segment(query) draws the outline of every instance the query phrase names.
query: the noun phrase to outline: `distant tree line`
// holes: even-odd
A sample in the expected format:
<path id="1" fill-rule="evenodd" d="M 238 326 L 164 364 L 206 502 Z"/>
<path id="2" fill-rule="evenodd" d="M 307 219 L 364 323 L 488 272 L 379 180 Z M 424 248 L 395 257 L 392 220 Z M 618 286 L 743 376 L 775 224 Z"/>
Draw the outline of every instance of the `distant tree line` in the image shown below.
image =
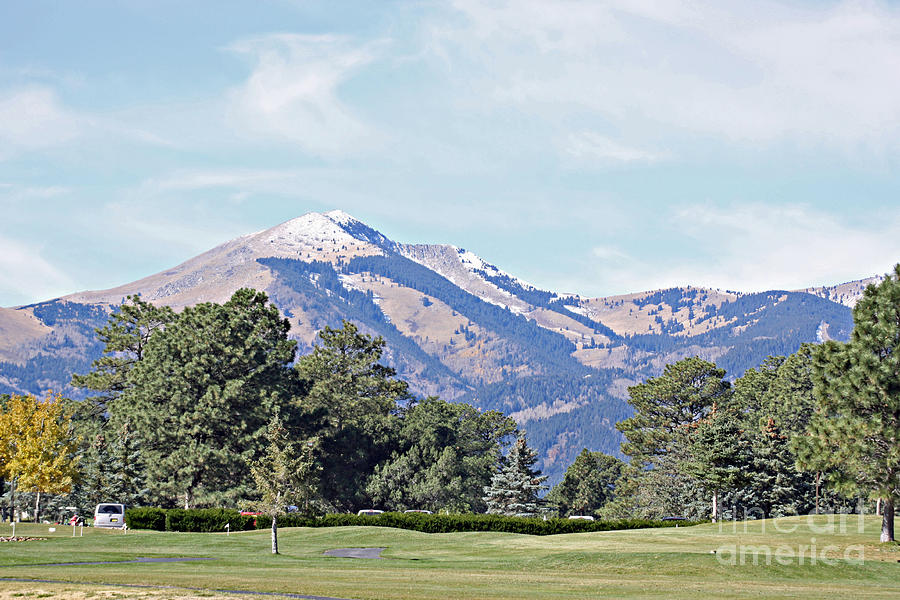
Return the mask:
<path id="1" fill-rule="evenodd" d="M 73 384 L 93 393 L 82 403 L 8 395 L 0 401 L 0 455 L 7 499 L 34 493 L 39 515 L 41 494 L 54 494 L 83 509 L 101 500 L 172 507 L 257 505 L 273 516 L 273 550 L 277 550 L 275 522 L 283 503 L 299 501 L 305 511 L 345 511 L 371 507 L 520 515 L 559 514 L 623 518 L 682 516 L 690 518 L 767 517 L 812 511 L 857 510 L 859 499 L 879 499 L 885 512 L 882 539 L 892 541 L 894 504 L 900 479 L 896 461 L 900 424 L 900 264 L 892 277 L 868 288 L 853 312 L 855 326 L 849 341 L 804 346 L 788 357 L 770 357 L 730 384 L 723 368 L 694 356 L 670 365 L 662 373 L 628 389 L 633 415 L 618 422 L 628 463 L 599 452 L 583 451 L 543 500 L 545 478 L 534 467 L 537 458 L 512 420 L 501 412 L 433 398 L 416 399 L 393 369 L 381 364 L 386 340 L 362 334 L 352 322 L 322 329 L 313 350 L 298 359 L 287 321 L 260 291 L 241 289 L 223 304 L 202 303 L 177 313 L 131 296 L 96 332 L 105 349 L 87 374 L 73 376 Z M 356 266 L 401 279 L 411 264 L 373 261 Z M 54 484 L 34 473 L 51 454 L 62 458 Z M 529 331 L 529 322 L 497 308 L 513 331 Z M 35 439 L 57 440 L 56 450 L 46 450 Z M 594 382 L 578 384 L 580 394 L 592 394 Z M 530 385 L 548 385 L 551 379 L 540 379 Z M 445 285 L 436 279 L 423 287 Z"/>
<path id="2" fill-rule="evenodd" d="M 768 357 L 759 368 L 748 370 L 732 384 L 725 379 L 726 371 L 695 356 L 667 366 L 663 374 L 628 389 L 634 415 L 617 424 L 626 439 L 621 451 L 631 459 L 627 466 L 610 457 L 584 451 L 567 471 L 564 480 L 547 495 L 565 512 L 597 514 L 608 518 L 678 516 L 693 518 L 765 518 L 794 514 L 864 510 L 862 502 L 877 502 L 883 515 L 881 541 L 894 541 L 894 505 L 900 486 L 900 442 L 900 264 L 889 278 L 868 287 L 853 311 L 855 326 L 849 341 L 805 345 L 788 357 Z"/>
<path id="3" fill-rule="evenodd" d="M 0 407 L 0 475 L 12 484 L 3 486 L 10 514 L 21 508 L 25 493 L 55 495 L 57 500 L 87 510 L 101 501 L 166 507 L 245 506 L 265 510 L 273 519 L 273 550 L 277 548 L 274 524 L 278 514 L 294 503 L 307 512 L 350 511 L 377 506 L 384 509 L 507 513 L 491 504 L 492 479 L 509 462 L 502 451 L 517 434 L 516 422 L 499 412 L 433 398 L 416 399 L 394 370 L 381 364 L 385 340 L 363 334 L 347 320 L 338 328 L 324 327 L 312 351 L 296 360 L 296 343 L 287 337 L 289 324 L 261 292 L 243 288 L 224 304 L 200 303 L 178 313 L 131 296 L 96 333 L 106 350 L 86 374 L 73 376 L 73 384 L 92 392 L 83 402 L 39 401 L 29 396 L 5 396 Z M 36 480 L 35 460 L 45 460 L 23 436 L 24 406 L 32 412 L 57 409 L 52 418 L 65 438 L 69 471 L 54 478 L 56 484 Z M 537 505 L 542 480 L 537 472 L 527 471 L 538 482 L 517 492 L 524 506 Z M 533 454 L 521 437 L 516 447 L 528 452 L 533 465 Z M 18 466 L 29 456 L 31 471 Z"/>

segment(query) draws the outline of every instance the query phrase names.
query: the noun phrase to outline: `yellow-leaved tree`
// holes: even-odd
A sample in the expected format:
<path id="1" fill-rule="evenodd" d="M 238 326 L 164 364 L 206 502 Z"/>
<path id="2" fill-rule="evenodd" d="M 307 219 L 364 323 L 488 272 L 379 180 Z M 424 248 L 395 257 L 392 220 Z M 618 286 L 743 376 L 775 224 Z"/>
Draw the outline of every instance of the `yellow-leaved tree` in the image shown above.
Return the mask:
<path id="1" fill-rule="evenodd" d="M 59 394 L 48 396 L 43 402 L 30 395 L 22 396 L 12 395 L 0 411 L 0 470 L 5 477 L 15 482 L 17 490 L 35 492 L 35 521 L 39 520 L 41 494 L 58 494 L 70 491 L 78 467 L 77 440 L 73 432 L 71 416 Z"/>

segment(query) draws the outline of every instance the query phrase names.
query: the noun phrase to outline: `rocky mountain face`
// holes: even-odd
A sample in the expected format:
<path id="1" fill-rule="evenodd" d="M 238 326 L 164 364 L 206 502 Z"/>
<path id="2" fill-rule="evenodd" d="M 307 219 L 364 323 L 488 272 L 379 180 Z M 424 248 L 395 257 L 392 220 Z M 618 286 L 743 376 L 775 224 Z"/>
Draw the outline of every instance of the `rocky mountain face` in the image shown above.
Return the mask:
<path id="1" fill-rule="evenodd" d="M 145 300 L 178 308 L 205 301 L 224 302 L 241 286 L 265 290 L 290 322 L 301 352 L 309 352 L 318 330 L 348 318 L 368 333 L 384 336 L 390 349 L 387 359 L 418 393 L 469 402 L 485 409 L 499 409 L 515 417 L 541 455 L 541 466 L 554 482 L 583 447 L 617 453 L 620 440 L 614 423 L 628 416 L 627 387 L 660 372 L 665 364 L 694 354 L 716 362 L 734 377 L 771 355 L 793 353 L 801 343 L 846 338 L 852 329 L 851 307 L 871 279 L 825 288 L 745 294 L 693 287 L 677 288 L 602 298 L 587 298 L 537 289 L 463 249 L 450 245 L 398 244 L 341 211 L 308 214 L 272 228 L 231 240 L 174 268 L 113 289 L 82 292 L 28 306 L 0 309 L 0 392 L 39 393 L 52 388 L 77 396 L 67 385 L 72 372 L 85 372 L 101 350 L 92 333 L 127 295 L 140 293 Z"/>

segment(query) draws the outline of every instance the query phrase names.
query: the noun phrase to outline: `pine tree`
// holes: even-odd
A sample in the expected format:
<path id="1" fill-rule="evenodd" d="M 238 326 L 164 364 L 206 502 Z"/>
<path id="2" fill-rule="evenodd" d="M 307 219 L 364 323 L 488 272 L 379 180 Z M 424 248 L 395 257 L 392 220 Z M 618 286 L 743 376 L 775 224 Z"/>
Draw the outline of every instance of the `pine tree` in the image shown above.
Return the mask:
<path id="1" fill-rule="evenodd" d="M 126 422 L 116 430 L 111 424 L 95 430 L 81 451 L 80 476 L 72 490 L 71 503 L 85 510 L 103 502 L 123 503 L 127 506 L 135 506 L 143 502 L 145 494 L 143 474 L 143 458 L 133 434 Z"/>
<path id="2" fill-rule="evenodd" d="M 492 478 L 490 486 L 484 488 L 484 500 L 488 508 L 487 513 L 509 516 L 534 517 L 541 512 L 538 494 L 547 488 L 543 484 L 547 477 L 532 469 L 537 460 L 537 453 L 527 445 L 525 435 L 518 438 L 498 471 Z"/>
<path id="3" fill-rule="evenodd" d="M 727 402 L 731 393 L 730 384 L 724 380 L 725 371 L 698 357 L 691 357 L 666 366 L 662 375 L 629 388 L 629 402 L 635 410 L 634 416 L 618 423 L 616 427 L 624 434 L 626 441 L 622 446 L 622 452 L 643 464 L 651 464 L 655 458 L 664 455 L 673 450 L 672 443 L 690 426 L 705 418 L 710 413 L 714 404 Z"/>
<path id="4" fill-rule="evenodd" d="M 298 359 L 296 370 L 311 388 L 303 404 L 322 440 L 322 494 L 327 501 L 339 509 L 348 510 L 365 506 L 370 502 L 366 492 L 367 479 L 378 465 L 389 458 L 394 445 L 400 404 L 411 400 L 407 382 L 397 379 L 395 370 L 380 363 L 385 346 L 384 339 L 361 333 L 353 323 L 344 320 L 341 329 L 326 327 L 318 333 L 319 341 L 311 353 Z"/>
<path id="5" fill-rule="evenodd" d="M 716 522 L 720 518 L 719 501 L 722 492 L 739 488 L 746 480 L 747 467 L 751 459 L 749 444 L 740 425 L 739 415 L 734 411 L 722 409 L 713 411 L 709 417 L 695 425 L 689 435 L 690 458 L 683 463 L 685 471 L 698 479 L 706 491 L 712 495 L 712 520 Z"/>
<path id="6" fill-rule="evenodd" d="M 896 265 L 893 273 L 877 286 L 869 285 L 853 311 L 855 325 L 850 341 L 846 343 L 829 341 L 815 349 L 813 369 L 814 393 L 818 406 L 807 435 L 798 440 L 799 457 L 802 463 L 825 464 L 835 469 L 830 475 L 831 482 L 841 490 L 849 493 L 862 492 L 884 500 L 881 542 L 894 541 L 894 503 L 900 490 L 900 404 L 900 265 Z"/>
<path id="7" fill-rule="evenodd" d="M 497 411 L 481 411 L 468 404 L 449 402 L 431 397 L 416 403 L 401 413 L 401 425 L 394 455 L 376 469 L 367 486 L 367 490 L 377 506 L 393 510 L 417 509 L 444 510 L 455 512 L 483 512 L 485 508 L 482 498 L 484 487 L 489 484 L 499 457 L 502 440 L 516 431 L 515 421 Z"/>
<path id="8" fill-rule="evenodd" d="M 143 300 L 137 295 L 132 295 L 110 315 L 106 326 L 96 330 L 97 337 L 104 345 L 104 355 L 93 362 L 91 372 L 85 375 L 73 374 L 71 384 L 75 387 L 82 387 L 99 393 L 90 398 L 90 402 L 94 409 L 94 416 L 102 417 L 109 403 L 117 397 L 129 386 L 128 375 L 132 368 L 141 361 L 152 334 L 174 321 L 176 315 L 170 307 L 157 307 Z"/>
<path id="9" fill-rule="evenodd" d="M 126 390 L 110 404 L 111 422 L 117 425 L 127 423 L 141 449 L 146 467 L 146 481 L 157 501 L 171 505 L 180 497 L 184 507 L 235 500 L 247 492 L 245 465 L 262 453 L 266 425 L 276 409 L 293 401 L 295 377 L 290 365 L 294 357 L 296 343 L 286 337 L 290 326 L 262 292 L 241 288 L 224 304 L 204 303 L 185 308 L 169 325 L 151 335 L 139 362 L 128 372 Z"/>
<path id="10" fill-rule="evenodd" d="M 781 431 L 774 419 L 770 418 L 762 429 L 753 438 L 753 455 L 750 467 L 747 495 L 749 505 L 760 509 L 764 518 L 801 514 L 807 510 L 812 485 L 808 474 L 798 471 L 795 464 L 796 458 L 790 447 L 788 436 Z"/>
<path id="11" fill-rule="evenodd" d="M 558 506 L 561 515 L 566 516 L 575 514 L 584 515 L 593 514 L 614 499 L 616 483 L 622 475 L 625 465 L 621 460 L 600 452 L 591 452 L 585 447 L 566 471 L 562 481 L 549 491 L 546 500 Z"/>

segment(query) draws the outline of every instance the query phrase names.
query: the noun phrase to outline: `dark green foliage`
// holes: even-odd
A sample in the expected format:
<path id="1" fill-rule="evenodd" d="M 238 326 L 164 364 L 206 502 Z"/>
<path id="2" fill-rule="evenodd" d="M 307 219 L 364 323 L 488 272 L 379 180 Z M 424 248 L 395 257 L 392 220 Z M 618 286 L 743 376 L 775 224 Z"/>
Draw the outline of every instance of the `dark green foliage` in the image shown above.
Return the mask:
<path id="1" fill-rule="evenodd" d="M 163 328 L 175 319 L 175 312 L 170 307 L 156 307 L 135 295 L 128 297 L 126 302 L 121 305 L 110 315 L 105 326 L 96 330 L 97 339 L 103 344 L 103 355 L 92 362 L 90 372 L 84 375 L 73 374 L 72 379 L 72 386 L 97 392 L 89 401 L 95 405 L 98 416 L 105 414 L 108 404 L 122 393 L 131 385 L 128 379 L 129 372 L 143 359 L 144 352 L 153 333 Z"/>
<path id="2" fill-rule="evenodd" d="M 161 531 L 166 531 L 166 510 L 160 508 L 150 507 L 139 507 L 135 508 L 126 508 L 125 513 L 125 521 L 128 528 Z"/>
<path id="3" fill-rule="evenodd" d="M 900 265 L 896 265 L 893 273 L 877 286 L 869 285 L 853 311 L 855 326 L 850 341 L 843 344 L 831 341 L 817 348 L 813 354 L 814 393 L 818 406 L 809 426 L 809 435 L 798 438 L 798 452 L 802 462 L 817 468 L 824 462 L 833 469 L 829 479 L 842 491 L 867 494 L 885 500 L 885 515 L 881 541 L 893 541 L 893 502 L 900 490 L 900 394 Z"/>
<path id="4" fill-rule="evenodd" d="M 725 372 L 714 364 L 694 356 L 666 366 L 662 375 L 629 388 L 630 402 L 636 412 L 634 416 L 617 424 L 617 428 L 625 434 L 626 440 L 621 451 L 640 463 L 651 464 L 657 458 L 673 451 L 673 443 L 677 443 L 689 427 L 707 417 L 716 403 L 726 403 L 730 395 L 730 384 L 724 380 Z"/>
<path id="5" fill-rule="evenodd" d="M 152 507 L 126 508 L 125 517 L 126 523 L 129 528 L 162 531 L 189 532 L 224 532 L 227 524 L 231 531 L 245 531 L 257 528 L 257 518 L 253 515 L 241 515 L 238 510 L 218 508 L 194 509 L 164 509 Z"/>
<path id="6" fill-rule="evenodd" d="M 703 521 L 665 521 L 642 519 L 626 519 L 603 521 L 574 520 L 553 518 L 547 519 L 468 514 L 409 514 L 388 512 L 375 516 L 359 516 L 352 514 L 328 514 L 317 517 L 294 514 L 278 516 L 279 527 L 328 527 L 369 526 L 390 527 L 430 533 L 479 532 L 501 532 L 534 535 L 548 535 L 695 525 Z M 266 515 L 252 516 L 241 516 L 237 511 L 226 509 L 127 509 L 126 522 L 130 513 L 142 514 L 139 511 L 157 511 L 165 515 L 166 531 L 223 532 L 226 523 L 230 523 L 232 531 L 255 529 L 270 529 L 272 519 Z M 155 527 L 142 527 L 129 523 L 129 527 L 137 528 L 156 529 L 159 518 L 155 512 L 134 521 Z"/>
<path id="7" fill-rule="evenodd" d="M 513 420 L 496 411 L 480 411 L 469 405 L 446 402 L 435 398 L 427 398 L 405 411 L 402 417 L 396 449 L 390 460 L 378 467 L 367 488 L 374 505 L 392 510 L 421 509 L 461 512 L 469 511 L 482 512 L 486 507 L 482 500 L 483 488 L 489 483 L 499 457 L 500 447 L 505 437 L 515 432 L 516 426 Z"/>
<path id="8" fill-rule="evenodd" d="M 723 491 L 731 491 L 743 487 L 748 481 L 748 467 L 752 460 L 750 442 L 741 426 L 738 411 L 723 408 L 714 411 L 706 418 L 696 423 L 688 433 L 687 446 L 689 458 L 681 462 L 681 467 L 688 475 L 693 476 L 707 493 L 712 495 L 712 520 L 718 520 L 720 513 L 719 500 Z"/>
<path id="9" fill-rule="evenodd" d="M 261 451 L 266 424 L 277 407 L 287 406 L 297 389 L 291 365 L 296 344 L 287 338 L 289 324 L 268 301 L 265 294 L 242 288 L 224 305 L 207 303 L 185 308 L 172 323 L 152 335 L 144 350 L 143 357 L 129 372 L 126 391 L 110 405 L 112 422 L 129 423 L 142 449 L 147 469 L 146 478 L 151 494 L 161 502 L 172 504 L 180 497 L 186 507 L 242 497 L 248 484 L 247 461 L 257 457 Z"/>
<path id="10" fill-rule="evenodd" d="M 73 487 L 69 500 L 72 505 L 80 507 L 83 513 L 91 512 L 96 505 L 103 502 L 116 502 L 131 506 L 141 503 L 146 493 L 143 476 L 144 468 L 144 459 L 132 432 L 127 423 L 112 424 L 98 421 L 83 423 L 78 427 L 82 435 L 81 446 L 80 476 Z"/>
<path id="11" fill-rule="evenodd" d="M 616 484 L 624 473 L 625 464 L 617 458 L 598 452 L 591 452 L 585 448 L 568 468 L 561 482 L 550 490 L 546 497 L 547 502 L 557 506 L 561 516 L 580 515 L 592 515 L 614 499 Z"/>
<path id="12" fill-rule="evenodd" d="M 223 532 L 228 524 L 232 531 L 249 530 L 256 528 L 256 519 L 251 515 L 241 515 L 237 510 L 217 508 L 207 508 L 205 509 L 169 509 L 165 511 L 165 530 L 180 532 Z"/>
<path id="13" fill-rule="evenodd" d="M 361 334 L 355 325 L 345 320 L 341 329 L 324 328 L 319 334 L 319 343 L 310 354 L 304 356 L 297 362 L 296 371 L 311 384 L 304 405 L 310 414 L 321 443 L 322 474 L 320 491 L 325 501 L 333 506 L 348 510 L 369 504 L 365 491 L 366 481 L 377 465 L 390 457 L 399 423 L 397 414 L 400 407 L 411 399 L 406 382 L 395 378 L 396 371 L 379 363 L 386 344 L 384 340 Z"/>
<path id="14" fill-rule="evenodd" d="M 295 526 L 377 526 L 401 528 L 430 533 L 445 533 L 478 531 L 511 533 L 531 535 L 548 535 L 661 527 L 686 526 L 693 525 L 698 522 L 682 522 L 636 519 L 601 521 L 574 520 L 553 518 L 549 519 L 515 517 L 495 515 L 441 515 L 385 513 L 377 516 L 365 517 L 335 514 L 305 521 L 297 519 Z"/>
<path id="15" fill-rule="evenodd" d="M 746 511 L 757 510 L 762 514 L 754 515 L 766 518 L 808 513 L 814 506 L 813 476 L 796 468 L 796 456 L 790 447 L 788 435 L 782 432 L 775 423 L 774 419 L 770 419 L 762 429 L 755 433 L 751 441 L 753 453 L 747 472 L 747 484 L 740 500 Z"/>
<path id="16" fill-rule="evenodd" d="M 536 452 L 528 446 L 524 435 L 518 438 L 508 454 L 501 462 L 499 469 L 492 478 L 489 486 L 485 486 L 483 499 L 487 506 L 488 514 L 510 516 L 531 517 L 543 512 L 538 496 L 546 488 L 544 484 L 546 477 L 533 468 L 537 459 Z"/>

